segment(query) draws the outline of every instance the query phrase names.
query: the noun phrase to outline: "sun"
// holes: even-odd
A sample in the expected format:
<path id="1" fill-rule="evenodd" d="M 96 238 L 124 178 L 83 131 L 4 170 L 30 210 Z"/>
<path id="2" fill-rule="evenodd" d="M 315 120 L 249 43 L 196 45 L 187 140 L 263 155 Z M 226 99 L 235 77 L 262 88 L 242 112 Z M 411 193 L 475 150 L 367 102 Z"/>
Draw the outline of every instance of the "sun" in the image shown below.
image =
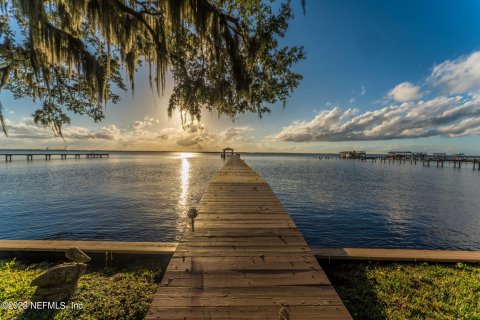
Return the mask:
<path id="1" fill-rule="evenodd" d="M 193 153 L 189 152 L 180 152 L 179 154 L 179 158 L 182 159 L 188 159 L 193 157 Z"/>

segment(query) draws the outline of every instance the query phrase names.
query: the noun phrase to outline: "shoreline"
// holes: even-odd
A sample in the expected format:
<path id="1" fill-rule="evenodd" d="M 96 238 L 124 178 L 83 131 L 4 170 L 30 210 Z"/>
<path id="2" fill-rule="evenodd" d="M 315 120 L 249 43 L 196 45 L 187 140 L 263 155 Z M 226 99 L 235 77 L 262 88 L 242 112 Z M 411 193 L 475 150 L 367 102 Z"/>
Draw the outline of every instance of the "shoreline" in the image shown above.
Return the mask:
<path id="1" fill-rule="evenodd" d="M 178 245 L 178 242 L 144 242 L 110 241 L 66 240 L 0 240 L 0 258 L 7 253 L 7 255 L 22 253 L 56 253 L 63 252 L 71 247 L 79 247 L 83 252 L 93 253 L 97 253 L 143 255 L 173 255 Z M 332 260 L 388 261 L 415 261 L 453 263 L 459 262 L 480 263 L 480 251 L 474 250 L 442 250 L 420 249 L 384 248 L 326 248 L 310 247 L 311 251 L 317 259 Z"/>

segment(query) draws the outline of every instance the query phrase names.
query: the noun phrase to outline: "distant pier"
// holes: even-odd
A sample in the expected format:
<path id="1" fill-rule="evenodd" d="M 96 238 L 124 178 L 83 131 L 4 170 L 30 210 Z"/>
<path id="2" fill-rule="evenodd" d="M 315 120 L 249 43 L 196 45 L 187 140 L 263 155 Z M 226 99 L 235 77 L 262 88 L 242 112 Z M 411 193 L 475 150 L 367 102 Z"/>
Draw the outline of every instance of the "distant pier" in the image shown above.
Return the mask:
<path id="1" fill-rule="evenodd" d="M 472 156 L 458 159 L 460 158 L 451 157 L 447 158 L 427 157 L 416 157 L 399 159 L 390 157 L 381 157 L 379 158 L 381 162 L 387 162 L 392 163 L 396 162 L 405 164 L 408 163 L 415 165 L 420 164 L 420 163 L 424 166 L 430 166 L 430 165 L 438 167 L 444 167 L 445 163 L 449 164 L 451 167 L 453 163 L 453 168 L 458 168 L 460 169 L 463 165 L 464 167 L 468 164 L 472 165 L 473 170 L 480 170 L 480 157 Z M 367 161 L 367 159 L 363 159 L 363 161 Z"/>
<path id="2" fill-rule="evenodd" d="M 388 154 L 378 155 L 368 155 L 364 152 L 355 154 L 361 154 L 355 157 L 351 156 L 345 156 L 345 152 L 339 153 L 338 157 L 342 159 L 355 159 L 360 160 L 363 162 L 370 161 L 375 162 L 378 160 L 385 163 L 396 163 L 405 164 L 409 163 L 413 165 L 421 164 L 428 167 L 433 166 L 440 167 L 444 167 L 446 164 L 454 168 L 459 168 L 470 166 L 475 170 L 480 170 L 480 156 L 468 156 L 463 154 L 447 155 L 444 153 L 434 153 L 432 156 L 424 153 L 415 153 L 407 151 L 403 151 L 401 152 L 389 152 Z"/>
<path id="3" fill-rule="evenodd" d="M 1 153 L 1 155 L 5 156 L 5 162 L 11 162 L 14 156 L 18 157 L 19 156 L 24 157 L 25 155 L 27 161 L 33 161 L 34 157 L 39 158 L 47 160 L 51 160 L 53 156 L 60 156 L 60 160 L 66 160 L 68 156 L 76 159 L 81 159 L 82 157 L 87 159 L 96 158 L 109 158 L 109 153 L 85 152 L 81 153 L 67 152 L 47 152 L 45 153 L 38 152 L 34 153 Z"/>

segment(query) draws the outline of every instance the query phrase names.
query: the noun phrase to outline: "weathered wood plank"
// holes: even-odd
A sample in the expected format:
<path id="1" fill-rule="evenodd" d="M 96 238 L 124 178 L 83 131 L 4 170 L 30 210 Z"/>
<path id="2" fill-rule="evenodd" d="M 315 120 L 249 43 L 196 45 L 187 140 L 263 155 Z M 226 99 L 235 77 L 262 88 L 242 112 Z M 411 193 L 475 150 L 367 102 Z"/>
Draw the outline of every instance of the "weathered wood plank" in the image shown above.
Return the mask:
<path id="1" fill-rule="evenodd" d="M 318 248 L 316 249 L 312 249 L 315 256 L 320 259 L 335 259 L 358 260 L 398 261 L 415 261 L 438 262 L 467 262 L 476 263 L 480 262 L 480 251 L 466 251 L 444 250 L 425 250 L 403 249 L 385 249 L 363 248 Z"/>
<path id="2" fill-rule="evenodd" d="M 86 252 L 101 253 L 107 252 L 116 253 L 149 254 L 173 254 L 177 247 L 178 243 L 158 242 L 131 242 L 109 241 L 92 241 L 60 240 L 0 240 L 0 251 L 36 251 L 51 252 L 64 251 L 72 247 L 77 247 Z"/>

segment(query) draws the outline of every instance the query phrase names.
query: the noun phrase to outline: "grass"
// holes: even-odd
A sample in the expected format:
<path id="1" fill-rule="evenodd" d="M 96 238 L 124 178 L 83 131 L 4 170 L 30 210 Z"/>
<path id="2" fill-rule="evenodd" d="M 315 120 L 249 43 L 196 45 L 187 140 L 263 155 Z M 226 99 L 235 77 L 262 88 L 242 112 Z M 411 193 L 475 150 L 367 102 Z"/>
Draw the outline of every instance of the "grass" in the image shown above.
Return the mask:
<path id="1" fill-rule="evenodd" d="M 322 261 L 322 266 L 345 304 L 355 319 L 480 319 L 480 266 L 464 264 L 390 263 L 370 262 L 351 262 L 339 261 L 330 263 Z M 162 275 L 160 270 L 138 264 L 134 267 L 118 269 L 105 268 L 85 274 L 80 280 L 78 288 L 69 301 L 82 305 L 83 309 L 71 310 L 37 310 L 26 312 L 22 310 L 0 309 L 0 319 L 30 319 L 34 320 L 49 319 L 142 319 L 146 313 Z M 53 265 L 45 263 L 27 265 L 14 260 L 0 261 L 0 301 L 9 301 L 16 302 L 29 300 L 35 289 L 29 286 L 30 281 Z"/>
<path id="2" fill-rule="evenodd" d="M 83 309 L 71 310 L 31 310 L 27 312 L 22 310 L 0 309 L 0 319 L 60 319 L 64 320 L 75 319 L 143 319 L 148 309 L 154 293 L 161 278 L 161 271 L 150 268 L 140 268 L 138 266 L 132 269 L 119 269 L 106 268 L 93 272 L 89 272 L 80 278 L 78 288 L 69 301 L 82 305 Z M 26 265 L 14 260 L 0 261 L 0 302 L 4 301 L 19 302 L 28 300 L 36 290 L 29 285 L 32 280 L 52 266 L 46 263 Z"/>
<path id="3" fill-rule="evenodd" d="M 449 264 L 366 262 L 321 262 L 322 266 L 354 319 L 480 319 L 480 266 L 464 264 Z"/>

